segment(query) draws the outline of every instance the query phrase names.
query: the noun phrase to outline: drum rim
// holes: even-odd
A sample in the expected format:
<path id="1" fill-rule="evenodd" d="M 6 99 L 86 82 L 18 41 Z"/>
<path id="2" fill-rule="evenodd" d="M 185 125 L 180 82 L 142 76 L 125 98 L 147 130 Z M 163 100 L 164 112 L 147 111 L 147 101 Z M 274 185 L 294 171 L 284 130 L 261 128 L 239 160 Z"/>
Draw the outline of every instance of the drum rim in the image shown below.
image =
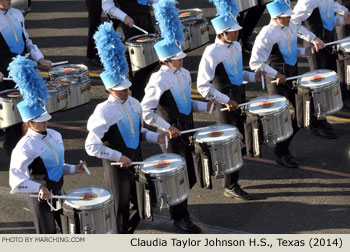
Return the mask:
<path id="1" fill-rule="evenodd" d="M 151 173 L 143 170 L 141 169 L 145 166 L 143 165 L 140 166 L 140 171 L 144 172 L 145 174 L 149 174 L 151 177 L 158 178 L 162 178 L 172 176 L 177 174 L 183 171 L 187 167 L 185 159 L 180 155 L 175 153 L 161 153 L 159 154 L 153 155 L 145 159 L 144 162 L 151 161 L 150 158 L 167 154 L 172 154 L 170 155 L 178 156 L 182 161 L 181 166 L 173 168 L 171 171 L 158 173 L 156 172 Z M 151 175 L 152 173 L 152 176 Z"/>
<path id="2" fill-rule="evenodd" d="M 202 143 L 212 146 L 216 145 L 215 146 L 232 141 L 234 141 L 239 138 L 239 133 L 238 128 L 232 125 L 226 124 L 216 124 L 214 125 L 210 125 L 208 129 L 214 127 L 219 126 L 227 126 L 233 128 L 236 132 L 237 134 L 233 136 L 233 138 L 224 139 L 224 140 L 220 142 L 216 141 L 214 142 L 216 143 L 210 142 L 198 141 L 197 137 L 200 132 L 202 132 L 207 129 L 204 129 L 196 132 L 194 136 L 195 142 L 197 143 L 204 144 Z M 210 144 L 211 143 L 213 144 Z"/>
<path id="3" fill-rule="evenodd" d="M 281 95 L 274 94 L 270 95 L 265 95 L 254 98 L 248 102 L 255 102 L 259 101 L 257 100 L 258 98 L 267 97 L 284 98 L 286 102 L 286 103 L 284 106 L 280 107 L 273 111 L 263 112 L 259 113 L 249 110 L 249 104 L 247 107 L 246 113 L 249 114 L 249 113 L 260 116 L 272 115 L 277 113 L 285 111 L 287 109 L 289 109 L 290 103 L 288 99 Z M 257 99 L 256 100 L 256 101 L 253 100 Z"/>
<path id="4" fill-rule="evenodd" d="M 4 102 L 16 100 L 23 100 L 23 98 L 19 90 L 17 89 L 5 89 L 7 90 L 0 91 L 0 101 Z M 10 93 L 11 92 L 17 92 L 21 95 L 17 97 L 1 97 L 2 94 Z"/>
<path id="5" fill-rule="evenodd" d="M 78 71 L 66 72 L 68 73 L 57 72 L 53 72 L 54 70 L 65 67 L 66 68 L 70 67 L 68 66 L 76 67 L 78 66 L 83 68 L 84 70 L 79 72 L 80 74 L 84 74 L 84 73 L 88 72 L 88 67 L 86 65 L 82 64 L 63 64 L 65 65 L 56 66 L 50 69 L 49 71 L 49 75 L 55 75 L 59 74 L 58 75 L 62 74 L 62 75 L 66 74 L 67 75 L 71 75 L 77 72 Z"/>
<path id="6" fill-rule="evenodd" d="M 125 41 L 125 45 L 129 47 L 133 46 L 138 47 L 142 47 L 144 45 L 149 44 L 153 44 L 161 40 L 161 38 L 158 34 L 154 33 L 150 33 L 148 34 L 142 34 L 134 36 L 130 38 Z M 130 40 L 135 39 L 142 37 L 148 37 L 146 36 L 151 36 L 156 39 L 153 39 L 155 40 L 144 42 L 133 42 Z"/>
<path id="7" fill-rule="evenodd" d="M 109 202 L 113 201 L 113 196 L 111 192 L 107 188 L 99 186 L 88 186 L 86 187 L 78 188 L 74 190 L 65 195 L 67 196 L 75 191 L 80 190 L 91 188 L 94 188 L 106 190 L 109 194 L 110 196 L 106 201 L 98 203 L 99 204 L 84 206 L 79 206 L 75 205 L 70 202 L 64 199 L 63 206 L 67 205 L 67 206 L 76 210 L 82 211 L 87 210 L 93 210 L 91 211 L 97 210 L 104 207 L 104 206 L 109 204 Z"/>
<path id="8" fill-rule="evenodd" d="M 331 82 L 316 86 L 310 86 L 304 85 L 300 83 L 301 79 L 300 77 L 297 81 L 297 85 L 301 87 L 302 88 L 308 89 L 314 91 L 319 90 L 339 84 L 340 84 L 340 80 L 338 74 L 334 70 L 326 69 L 318 69 L 316 70 L 310 71 L 305 73 L 305 75 L 308 74 L 318 72 L 323 70 L 324 71 L 329 71 L 335 73 L 336 78 L 333 80 Z"/>
<path id="9" fill-rule="evenodd" d="M 189 18 L 185 20 L 180 21 L 183 23 L 183 27 L 184 26 L 189 27 L 189 28 L 193 27 L 197 27 L 206 26 L 204 25 L 208 26 L 209 24 L 208 20 L 204 17 L 202 18 Z M 202 21 L 203 19 L 203 22 L 199 24 L 192 25 L 188 25 L 184 24 L 186 22 L 191 21 L 198 21 L 196 20 Z"/>

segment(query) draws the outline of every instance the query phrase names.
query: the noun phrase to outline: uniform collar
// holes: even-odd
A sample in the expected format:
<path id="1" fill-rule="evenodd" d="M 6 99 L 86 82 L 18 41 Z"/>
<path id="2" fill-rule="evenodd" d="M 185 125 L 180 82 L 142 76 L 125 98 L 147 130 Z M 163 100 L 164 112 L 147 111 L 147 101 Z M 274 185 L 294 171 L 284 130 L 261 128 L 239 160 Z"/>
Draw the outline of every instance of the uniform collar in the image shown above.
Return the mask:
<path id="1" fill-rule="evenodd" d="M 165 65 L 162 65 L 161 67 L 161 71 L 165 72 L 169 72 L 174 74 L 175 72 L 177 73 L 181 73 L 181 69 L 183 68 L 181 68 L 178 70 L 172 68 Z"/>
<path id="2" fill-rule="evenodd" d="M 288 27 L 290 26 L 283 26 L 277 23 L 273 20 L 271 18 L 270 25 L 280 28 L 281 30 Z"/>
<path id="3" fill-rule="evenodd" d="M 32 137 L 35 138 L 44 138 L 46 135 L 40 133 L 31 129 L 32 128 L 28 128 L 27 134 Z"/>
<path id="4" fill-rule="evenodd" d="M 109 95 L 108 99 L 108 103 L 109 102 L 117 104 L 122 104 L 128 100 L 129 98 L 129 96 L 127 100 L 123 100 L 113 97 L 115 96 Z"/>

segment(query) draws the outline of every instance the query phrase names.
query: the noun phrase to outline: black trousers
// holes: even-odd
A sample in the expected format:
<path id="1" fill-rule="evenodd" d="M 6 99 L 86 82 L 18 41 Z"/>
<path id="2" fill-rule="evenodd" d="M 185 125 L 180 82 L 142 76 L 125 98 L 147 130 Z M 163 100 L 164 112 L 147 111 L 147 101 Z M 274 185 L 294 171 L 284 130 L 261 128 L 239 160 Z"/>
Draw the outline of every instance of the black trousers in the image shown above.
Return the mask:
<path id="1" fill-rule="evenodd" d="M 87 53 L 86 57 L 90 59 L 95 58 L 97 58 L 97 50 L 95 47 L 95 45 L 93 37 L 94 33 L 96 32 L 98 27 L 101 23 L 102 5 L 102 1 L 98 0 L 85 0 L 86 5 L 88 12 L 88 28 L 89 26 L 88 32 Z"/>
<path id="2" fill-rule="evenodd" d="M 164 154 L 165 153 L 175 153 L 181 155 L 186 161 L 187 171 L 189 180 L 190 188 L 194 186 L 196 182 L 196 177 L 194 163 L 194 159 L 196 154 L 194 154 L 194 149 L 190 146 L 188 142 L 184 140 L 182 136 L 175 139 L 170 139 L 167 150 L 164 145 L 160 146 Z M 170 213 L 172 220 L 179 221 L 184 218 L 189 216 L 187 205 L 187 199 L 185 201 L 177 205 L 170 207 Z"/>
<path id="3" fill-rule="evenodd" d="M 28 197 L 28 204 L 33 220 L 37 235 L 38 234 L 56 234 L 57 232 L 57 225 L 61 230 L 61 223 L 60 214 L 62 214 L 62 210 L 56 211 L 52 211 L 46 201 L 40 201 L 36 198 L 32 198 Z"/>
<path id="4" fill-rule="evenodd" d="M 135 178 L 134 173 L 128 168 L 123 168 L 110 165 L 110 161 L 106 160 L 103 160 L 104 174 L 104 179 L 108 190 L 112 193 L 114 201 L 114 206 L 116 226 L 116 233 L 121 234 L 133 233 L 141 219 L 138 212 L 137 193 Z"/>

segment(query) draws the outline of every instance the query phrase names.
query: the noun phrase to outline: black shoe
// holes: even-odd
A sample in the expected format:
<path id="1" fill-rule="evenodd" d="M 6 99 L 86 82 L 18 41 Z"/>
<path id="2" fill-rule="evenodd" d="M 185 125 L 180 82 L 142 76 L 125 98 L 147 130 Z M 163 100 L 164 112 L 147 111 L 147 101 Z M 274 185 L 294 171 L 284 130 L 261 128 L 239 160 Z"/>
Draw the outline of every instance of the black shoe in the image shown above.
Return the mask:
<path id="1" fill-rule="evenodd" d="M 175 226 L 182 231 L 186 233 L 193 234 L 198 234 L 202 233 L 202 231 L 198 226 L 193 223 L 189 217 L 185 217 L 179 221 L 175 221 L 173 222 L 174 226 Z"/>
<path id="2" fill-rule="evenodd" d="M 285 166 L 289 168 L 297 168 L 298 166 L 298 164 L 290 154 L 287 154 L 280 157 L 277 157 L 276 162 L 281 165 Z"/>
<path id="3" fill-rule="evenodd" d="M 103 65 L 98 58 L 88 58 L 88 65 L 93 68 L 103 68 Z"/>
<path id="4" fill-rule="evenodd" d="M 332 126 L 328 123 L 322 123 L 317 127 L 312 129 L 313 134 L 317 136 L 322 137 L 329 139 L 337 139 L 337 135 L 334 132 Z"/>
<path id="5" fill-rule="evenodd" d="M 227 188 L 225 189 L 223 194 L 225 197 L 232 198 L 240 199 L 245 200 L 252 200 L 253 198 L 250 194 L 245 191 L 237 184 L 237 185 L 232 188 L 234 189 L 229 189 Z"/>

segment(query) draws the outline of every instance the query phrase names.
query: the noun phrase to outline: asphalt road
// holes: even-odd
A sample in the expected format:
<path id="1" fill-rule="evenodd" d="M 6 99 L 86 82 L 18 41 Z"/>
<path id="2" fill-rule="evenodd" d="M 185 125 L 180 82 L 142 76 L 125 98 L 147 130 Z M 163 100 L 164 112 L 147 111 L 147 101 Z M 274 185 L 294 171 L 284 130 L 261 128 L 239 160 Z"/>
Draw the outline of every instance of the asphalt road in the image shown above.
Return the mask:
<path id="1" fill-rule="evenodd" d="M 213 190 L 201 189 L 197 185 L 192 189 L 189 201 L 189 207 L 193 220 L 200 225 L 205 233 L 337 233 L 350 234 L 350 173 L 349 169 L 350 151 L 350 115 L 349 110 L 344 109 L 330 118 L 335 130 L 339 137 L 336 141 L 315 137 L 306 129 L 300 130 L 292 144 L 291 148 L 301 166 L 297 169 L 288 169 L 277 165 L 274 161 L 273 150 L 267 146 L 263 146 L 263 157 L 259 159 L 245 158 L 241 173 L 240 185 L 254 196 L 254 200 L 247 202 L 224 198 L 220 180 L 213 180 L 214 186 Z M 53 61 L 69 60 L 70 63 L 86 63 L 87 17 L 85 2 L 68 0 L 50 1 L 33 0 L 32 9 L 26 18 L 26 27 L 32 39 L 39 47 L 47 58 Z M 102 169 L 100 160 L 88 157 L 84 149 L 84 143 L 86 136 L 86 122 L 96 105 L 106 99 L 107 95 L 98 77 L 100 70 L 91 70 L 91 100 L 88 104 L 63 112 L 54 113 L 51 127 L 61 132 L 64 139 L 67 163 L 76 163 L 82 159 L 86 160 L 92 175 L 74 175 L 65 177 L 65 192 L 88 186 L 104 186 Z M 2 148 L 0 150 L 0 233 L 35 233 L 24 195 L 9 195 L 8 175 L 9 159 Z M 172 226 L 168 212 L 159 212 L 156 208 L 154 222 L 143 221 L 135 233 L 178 233 Z M 205 46 L 188 53 L 184 66 L 191 71 L 193 82 L 193 99 L 201 98 L 195 91 L 197 68 Z M 179 9 L 200 7 L 209 21 L 217 12 L 207 0 L 196 0 L 190 1 L 180 0 Z M 215 123 L 213 116 L 199 112 L 195 117 L 196 127 Z M 142 143 L 144 158 L 160 152 L 158 145 Z M 247 85 L 248 97 L 254 97 L 264 94 L 259 85 L 252 83 Z M 262 18 L 256 31 L 268 22 L 269 18 L 266 13 Z M 306 62 L 300 64 L 301 72 L 309 71 Z M 212 27 L 210 33 L 211 42 L 215 38 Z M 4 139 L 0 138 L 0 147 Z M 247 60 L 250 55 L 244 55 Z"/>

